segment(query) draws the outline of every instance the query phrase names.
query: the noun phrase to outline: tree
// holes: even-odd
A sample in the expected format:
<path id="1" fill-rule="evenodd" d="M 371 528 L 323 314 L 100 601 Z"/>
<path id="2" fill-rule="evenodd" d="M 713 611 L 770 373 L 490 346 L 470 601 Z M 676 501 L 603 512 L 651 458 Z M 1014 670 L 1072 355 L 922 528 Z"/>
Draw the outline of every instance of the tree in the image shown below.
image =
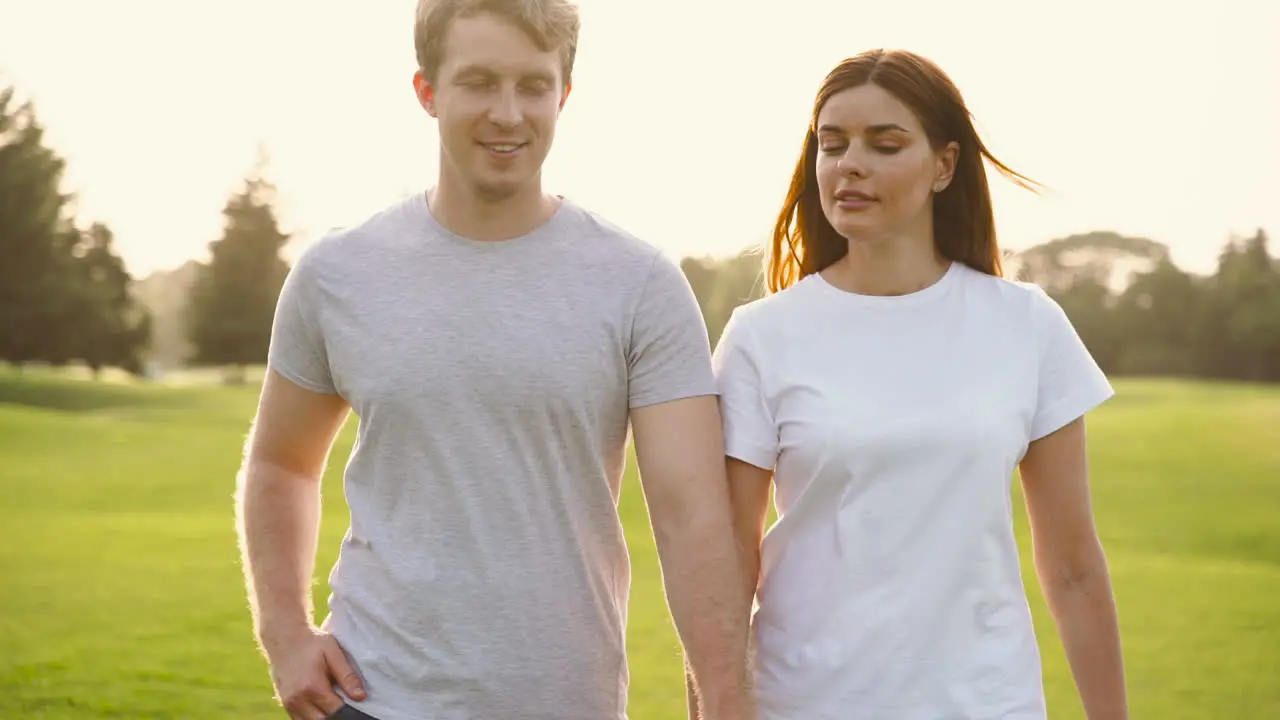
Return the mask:
<path id="1" fill-rule="evenodd" d="M 256 167 L 246 178 L 243 187 L 229 199 L 224 208 L 224 235 L 209 245 L 210 260 L 198 268 L 188 303 L 188 333 L 194 352 L 191 362 L 197 365 L 230 367 L 235 370 L 234 380 L 242 381 L 245 366 L 266 362 L 275 305 L 289 267 L 279 255 L 289 237 L 279 229 L 274 208 L 274 186 L 264 178 L 265 159 L 260 159 Z"/>
<path id="2" fill-rule="evenodd" d="M 61 329 L 56 319 L 65 313 L 64 300 L 69 290 L 65 252 L 75 231 L 66 213 L 71 197 L 60 190 L 65 162 L 44 144 L 44 132 L 31 102 L 16 104 L 14 88 L 0 88 L 0 259 L 0 360 L 15 364 L 40 360 L 56 360 L 61 353 L 57 346 Z"/>
<path id="3" fill-rule="evenodd" d="M 1038 284 L 1061 305 L 1097 362 L 1107 372 L 1119 372 L 1127 353 L 1128 339 L 1117 320 L 1118 291 L 1131 282 L 1133 277 L 1169 261 L 1169 250 L 1162 244 L 1145 238 L 1125 236 L 1114 232 L 1102 231 L 1074 235 L 1049 241 L 1016 254 L 1013 261 L 1018 279 Z"/>
<path id="4" fill-rule="evenodd" d="M 1073 285 L 1116 287 L 1124 284 L 1126 273 L 1147 271 L 1169 258 L 1168 248 L 1161 243 L 1145 238 L 1127 236 L 1108 231 L 1096 231 L 1052 240 L 1011 255 L 1012 264 L 1017 267 L 1016 276 L 1021 280 L 1037 283 L 1051 295 L 1069 290 Z"/>
<path id="5" fill-rule="evenodd" d="M 1111 323 L 1116 327 L 1116 335 L 1124 341 L 1117 367 L 1118 371 L 1126 373 L 1191 375 L 1199 371 L 1204 364 L 1197 348 L 1202 326 L 1197 320 L 1203 312 L 1205 282 L 1184 272 L 1165 256 L 1148 272 L 1135 274 L 1116 305 Z"/>
<path id="6" fill-rule="evenodd" d="M 120 257 L 114 253 L 112 232 L 103 224 L 95 223 L 85 232 L 80 234 L 80 241 L 71 252 L 75 299 L 75 314 L 68 324 L 74 331 L 74 357 L 84 361 L 96 376 L 104 366 L 118 367 L 135 374 L 143 372 L 144 355 L 150 344 L 151 332 L 151 316 L 132 293 L 133 280 Z"/>
<path id="7" fill-rule="evenodd" d="M 1254 236 L 1246 240 L 1231 239 L 1219 257 L 1219 269 L 1209 286 L 1206 307 L 1201 323 L 1206 329 L 1205 350 L 1215 375 L 1246 380 L 1280 380 L 1280 272 L 1268 249 L 1269 238 L 1263 229 L 1259 229 Z"/>

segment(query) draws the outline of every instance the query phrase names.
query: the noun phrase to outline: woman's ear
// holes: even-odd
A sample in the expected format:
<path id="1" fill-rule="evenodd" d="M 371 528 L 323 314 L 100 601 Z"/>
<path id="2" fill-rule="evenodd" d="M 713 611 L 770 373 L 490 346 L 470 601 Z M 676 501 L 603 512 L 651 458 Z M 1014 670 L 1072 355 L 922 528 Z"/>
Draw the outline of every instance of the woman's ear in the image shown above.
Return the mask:
<path id="1" fill-rule="evenodd" d="M 959 151 L 959 146 L 957 142 L 951 141 L 937 154 L 937 165 L 933 187 L 934 192 L 940 192 L 950 185 L 953 180 L 958 161 Z"/>

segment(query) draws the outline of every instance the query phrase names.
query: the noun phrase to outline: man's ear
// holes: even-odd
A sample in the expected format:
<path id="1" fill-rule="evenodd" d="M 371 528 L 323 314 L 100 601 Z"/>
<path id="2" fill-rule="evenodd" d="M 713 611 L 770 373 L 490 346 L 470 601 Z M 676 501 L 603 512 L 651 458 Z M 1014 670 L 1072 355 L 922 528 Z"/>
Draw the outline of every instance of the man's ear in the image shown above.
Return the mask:
<path id="1" fill-rule="evenodd" d="M 565 85 L 559 105 L 559 109 L 562 111 L 572 90 L 572 82 L 570 82 Z"/>
<path id="2" fill-rule="evenodd" d="M 426 112 L 434 118 L 437 117 L 435 106 L 434 88 L 420 68 L 413 76 L 413 82 L 416 96 L 420 104 Z"/>

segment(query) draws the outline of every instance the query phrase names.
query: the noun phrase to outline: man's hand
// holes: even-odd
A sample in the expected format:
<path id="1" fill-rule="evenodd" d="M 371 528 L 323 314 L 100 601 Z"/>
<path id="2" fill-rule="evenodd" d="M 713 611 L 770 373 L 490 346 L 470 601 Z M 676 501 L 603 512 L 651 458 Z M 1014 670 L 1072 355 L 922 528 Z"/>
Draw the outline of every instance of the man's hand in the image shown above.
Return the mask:
<path id="1" fill-rule="evenodd" d="M 715 396 L 702 396 L 638 408 L 632 414 L 633 433 L 640 475 L 653 527 L 668 600 L 676 628 L 692 670 L 692 680 L 703 720 L 754 720 L 755 714 L 747 667 L 750 599 L 743 591 L 742 565 L 737 551 L 731 517 L 719 412 Z"/>
<path id="2" fill-rule="evenodd" d="M 277 697 L 293 720 L 323 720 L 344 706 L 343 700 L 332 688 L 336 682 L 351 699 L 364 700 L 365 693 L 359 677 L 336 640 L 329 634 L 313 629 L 288 639 L 275 642 L 265 648 Z"/>

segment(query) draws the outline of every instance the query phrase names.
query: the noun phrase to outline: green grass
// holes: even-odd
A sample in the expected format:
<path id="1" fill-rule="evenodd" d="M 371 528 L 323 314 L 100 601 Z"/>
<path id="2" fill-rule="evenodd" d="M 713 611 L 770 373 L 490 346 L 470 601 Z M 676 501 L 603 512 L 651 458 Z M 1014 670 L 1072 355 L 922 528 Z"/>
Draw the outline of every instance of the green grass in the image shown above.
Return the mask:
<path id="1" fill-rule="evenodd" d="M 0 551 L 0 718 L 278 718 L 264 664 L 253 647 L 238 566 L 232 519 L 232 489 L 242 439 L 255 401 L 254 388 L 139 386 L 0 371 L 0 500 L 5 538 Z M 1280 718 L 1280 445 L 1280 388 L 1132 380 L 1118 383 L 1120 395 L 1090 420 L 1095 504 L 1120 603 L 1134 718 Z M 630 715 L 637 720 L 684 717 L 680 659 L 662 595 L 646 512 L 630 474 L 621 507 L 633 553 L 634 582 L 629 634 L 633 679 Z M 1053 720 L 1083 717 L 1062 653 L 1030 569 L 1025 520 L 1019 514 L 1019 536 L 1045 658 L 1047 688 Z M 347 522 L 338 473 L 352 440 L 353 422 L 345 430 L 325 482 L 326 499 L 315 598 L 323 609 L 326 575 Z"/>

